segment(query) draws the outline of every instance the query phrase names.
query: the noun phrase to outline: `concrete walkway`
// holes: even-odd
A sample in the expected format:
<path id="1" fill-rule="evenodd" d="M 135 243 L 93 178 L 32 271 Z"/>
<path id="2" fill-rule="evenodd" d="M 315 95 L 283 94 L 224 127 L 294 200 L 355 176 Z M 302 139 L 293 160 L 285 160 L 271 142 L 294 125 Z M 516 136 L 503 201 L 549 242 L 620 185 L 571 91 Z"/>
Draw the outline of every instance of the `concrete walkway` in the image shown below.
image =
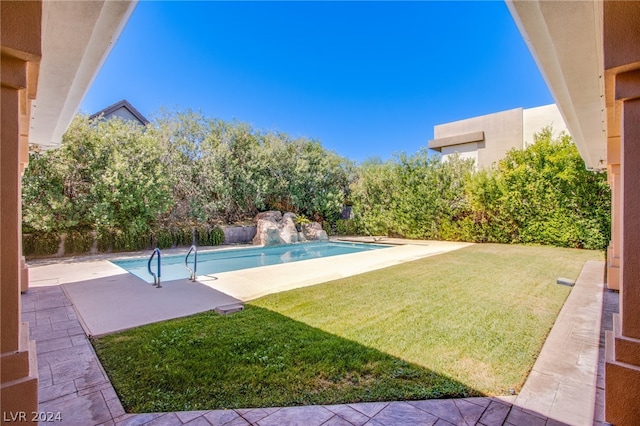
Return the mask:
<path id="1" fill-rule="evenodd" d="M 601 317 L 600 313 L 603 301 L 603 269 L 602 262 L 591 261 L 586 263 L 559 315 L 528 378 L 515 403 L 519 407 L 530 410 L 563 423 L 589 425 L 594 422 L 594 404 L 596 393 L 600 341 Z"/>
<path id="2" fill-rule="evenodd" d="M 271 425 L 452 425 L 581 425 L 602 424 L 602 375 L 597 372 L 602 369 L 603 355 L 597 351 L 604 330 L 612 312 L 617 310 L 617 294 L 603 291 L 604 262 L 587 262 L 577 282 L 565 304 L 520 395 L 513 397 L 366 403 L 344 405 L 245 409 L 170 413 L 126 414 L 83 331 L 73 306 L 60 285 L 43 285 L 31 289 L 22 296 L 23 320 L 30 323 L 31 338 L 36 340 L 40 381 L 40 411 L 60 413 L 65 425 Z"/>

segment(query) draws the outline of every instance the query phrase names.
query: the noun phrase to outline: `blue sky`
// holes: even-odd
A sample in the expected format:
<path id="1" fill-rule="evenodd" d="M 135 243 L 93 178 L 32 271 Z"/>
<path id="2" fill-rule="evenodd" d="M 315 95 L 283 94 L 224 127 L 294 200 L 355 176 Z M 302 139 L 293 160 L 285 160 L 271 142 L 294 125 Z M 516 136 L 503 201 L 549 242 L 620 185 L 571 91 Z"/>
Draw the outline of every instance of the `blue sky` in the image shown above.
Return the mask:
<path id="1" fill-rule="evenodd" d="M 92 113 L 125 98 L 150 119 L 160 108 L 200 110 L 207 116 L 246 122 L 261 130 L 274 130 L 318 140 L 327 148 L 356 161 L 376 156 L 386 160 L 395 152 L 414 153 L 433 138 L 433 125 L 517 107 L 534 107 L 554 102 L 505 4 L 500 2 L 193 2 L 140 1 L 132 16 L 81 105 L 81 112 Z"/>

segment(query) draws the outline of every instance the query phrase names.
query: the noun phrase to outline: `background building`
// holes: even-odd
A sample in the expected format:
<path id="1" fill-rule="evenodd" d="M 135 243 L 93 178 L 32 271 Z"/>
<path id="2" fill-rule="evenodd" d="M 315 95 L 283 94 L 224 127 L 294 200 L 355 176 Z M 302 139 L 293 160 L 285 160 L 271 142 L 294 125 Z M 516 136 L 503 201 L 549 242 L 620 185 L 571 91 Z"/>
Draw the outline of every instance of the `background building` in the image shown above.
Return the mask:
<path id="1" fill-rule="evenodd" d="M 91 115 L 89 118 L 92 119 L 100 117 L 105 120 L 114 117 L 118 117 L 126 120 L 133 121 L 145 126 L 149 123 L 149 120 L 144 116 L 126 100 L 123 100 L 111 105 Z"/>
<path id="2" fill-rule="evenodd" d="M 494 163 L 503 158 L 510 149 L 522 149 L 533 142 L 533 135 L 547 126 L 551 126 L 556 136 L 563 132 L 569 131 L 559 110 L 555 104 L 550 105 L 527 109 L 519 108 L 438 125 L 434 127 L 434 139 L 429 142 L 428 147 L 440 152 L 445 160 L 450 156 L 457 153 L 464 158 L 470 158 L 474 160 L 477 167 L 489 167 Z"/>

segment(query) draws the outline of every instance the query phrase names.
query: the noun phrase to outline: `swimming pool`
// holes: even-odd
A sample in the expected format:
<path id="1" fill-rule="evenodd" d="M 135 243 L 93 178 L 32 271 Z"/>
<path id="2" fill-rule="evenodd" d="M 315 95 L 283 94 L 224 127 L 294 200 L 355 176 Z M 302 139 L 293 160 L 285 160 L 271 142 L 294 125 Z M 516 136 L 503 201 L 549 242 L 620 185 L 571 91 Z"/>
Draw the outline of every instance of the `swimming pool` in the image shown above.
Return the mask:
<path id="1" fill-rule="evenodd" d="M 346 254 L 356 253 L 365 251 L 383 249 L 390 246 L 375 244 L 340 242 L 314 242 L 300 243 L 277 246 L 219 250 L 198 253 L 197 272 L 198 276 L 251 268 Z M 189 272 L 185 267 L 184 261 L 187 250 L 185 248 L 185 253 L 180 255 L 162 256 L 161 275 L 162 282 L 172 280 L 189 278 Z M 148 272 L 148 257 L 143 259 L 115 260 L 111 262 L 149 283 L 153 283 L 153 278 Z M 193 254 L 188 260 L 191 268 L 193 264 Z M 156 259 L 152 263 L 152 271 L 156 269 Z"/>

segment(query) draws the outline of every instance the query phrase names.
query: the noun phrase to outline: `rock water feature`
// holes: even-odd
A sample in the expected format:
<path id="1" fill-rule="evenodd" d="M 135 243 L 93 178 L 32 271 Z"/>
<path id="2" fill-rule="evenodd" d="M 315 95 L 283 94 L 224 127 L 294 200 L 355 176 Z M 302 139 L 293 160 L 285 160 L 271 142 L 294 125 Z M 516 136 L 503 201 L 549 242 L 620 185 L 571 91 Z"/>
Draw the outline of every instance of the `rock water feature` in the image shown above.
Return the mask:
<path id="1" fill-rule="evenodd" d="M 300 233 L 296 227 L 296 215 L 292 213 L 288 212 L 283 215 L 280 211 L 268 211 L 257 214 L 254 220 L 257 225 L 257 230 L 256 235 L 253 239 L 253 244 L 269 246 L 283 244 L 287 244 L 315 240 L 328 240 L 328 236 L 321 226 L 318 222 L 314 222 L 302 224 Z"/>

